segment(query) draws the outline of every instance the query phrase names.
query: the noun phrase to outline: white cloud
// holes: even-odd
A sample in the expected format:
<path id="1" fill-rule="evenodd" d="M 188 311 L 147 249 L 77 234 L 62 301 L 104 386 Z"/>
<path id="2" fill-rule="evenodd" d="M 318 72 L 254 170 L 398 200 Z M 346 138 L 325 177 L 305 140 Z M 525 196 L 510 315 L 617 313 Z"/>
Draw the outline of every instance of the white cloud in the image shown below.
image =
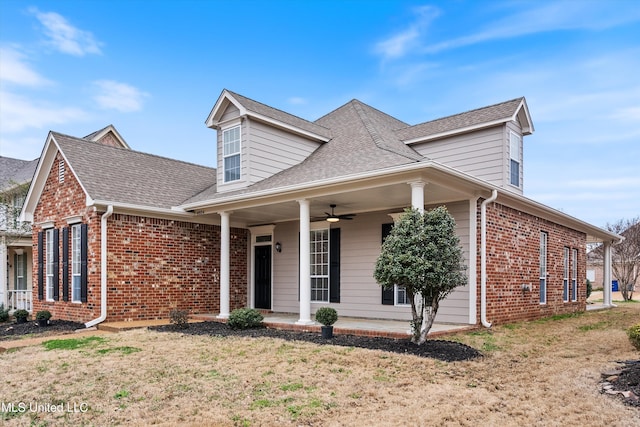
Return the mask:
<path id="1" fill-rule="evenodd" d="M 100 43 L 96 40 L 91 32 L 81 30 L 73 26 L 62 16 L 54 12 L 42 12 L 33 6 L 29 10 L 40 22 L 44 27 L 44 34 L 50 38 L 48 43 L 61 52 L 76 56 L 83 56 L 86 54 L 101 54 Z"/>
<path id="2" fill-rule="evenodd" d="M 110 80 L 93 81 L 94 86 L 98 89 L 98 93 L 93 98 L 101 108 L 108 109 L 113 109 L 122 112 L 132 112 L 141 110 L 143 106 L 143 101 L 150 95 L 130 85 Z"/>
<path id="3" fill-rule="evenodd" d="M 294 105 L 305 105 L 307 104 L 307 100 L 305 98 L 299 97 L 291 97 L 287 100 L 289 104 Z"/>
<path id="4" fill-rule="evenodd" d="M 25 56 L 15 49 L 8 47 L 0 47 L 0 81 L 3 83 L 11 83 L 23 86 L 36 87 L 50 84 L 50 81 L 32 69 L 29 64 L 25 61 Z"/>
<path id="5" fill-rule="evenodd" d="M 374 48 L 374 51 L 379 54 L 385 59 L 392 59 L 404 56 L 413 49 L 419 46 L 420 40 L 426 32 L 430 24 L 440 13 L 437 8 L 430 6 L 423 6 L 413 10 L 416 18 L 409 27 L 390 37 L 377 43 Z"/>
<path id="6" fill-rule="evenodd" d="M 1 90 L 0 95 L 0 119 L 3 133 L 13 133 L 22 131 L 30 128 L 41 129 L 52 125 L 87 119 L 87 115 L 84 111 L 71 107 L 59 107 L 61 106 L 45 103 L 37 103 L 25 97 Z"/>

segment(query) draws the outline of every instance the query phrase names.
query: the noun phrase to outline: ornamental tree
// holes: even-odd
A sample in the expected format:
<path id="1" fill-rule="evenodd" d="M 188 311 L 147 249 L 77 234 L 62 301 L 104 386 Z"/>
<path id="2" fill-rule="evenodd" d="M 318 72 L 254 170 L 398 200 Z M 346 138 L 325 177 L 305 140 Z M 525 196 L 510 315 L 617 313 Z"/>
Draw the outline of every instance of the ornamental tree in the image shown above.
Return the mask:
<path id="1" fill-rule="evenodd" d="M 411 323 L 412 341 L 419 345 L 424 343 L 435 318 L 440 302 L 457 287 L 465 285 L 467 281 L 460 242 L 455 233 L 455 221 L 444 206 L 422 213 L 414 208 L 406 209 L 385 240 L 375 266 L 374 279 L 385 288 L 392 288 L 396 285 L 404 287 L 411 303 L 412 319 Z"/>

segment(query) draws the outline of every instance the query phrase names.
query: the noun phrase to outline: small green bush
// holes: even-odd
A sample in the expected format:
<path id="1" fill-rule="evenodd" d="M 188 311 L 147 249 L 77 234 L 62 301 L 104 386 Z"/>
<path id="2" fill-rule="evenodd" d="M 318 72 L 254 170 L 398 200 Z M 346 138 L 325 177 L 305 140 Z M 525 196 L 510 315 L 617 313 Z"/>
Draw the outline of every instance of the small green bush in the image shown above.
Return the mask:
<path id="1" fill-rule="evenodd" d="M 315 316 L 316 320 L 325 326 L 331 326 L 337 321 L 338 317 L 336 310 L 330 307 L 321 307 L 316 311 Z"/>
<path id="2" fill-rule="evenodd" d="M 236 309 L 231 312 L 227 322 L 229 326 L 233 329 L 245 329 L 261 327 L 264 319 L 263 315 L 258 311 L 254 309 L 248 308 L 242 308 L 240 309 Z"/>
<path id="3" fill-rule="evenodd" d="M 43 311 L 38 311 L 36 314 L 36 320 L 49 320 L 52 316 L 52 314 L 47 310 L 41 310 Z"/>
<path id="4" fill-rule="evenodd" d="M 590 296 L 593 290 L 591 281 L 588 279 L 587 278 L 586 285 L 586 293 L 587 291 L 586 298 L 588 299 Z"/>
<path id="5" fill-rule="evenodd" d="M 5 305 L 0 303 L 0 323 L 5 322 L 9 319 L 9 309 L 4 307 L 4 306 Z"/>
<path id="6" fill-rule="evenodd" d="M 640 323 L 629 328 L 627 331 L 628 336 L 631 343 L 637 350 L 640 350 Z"/>
<path id="7" fill-rule="evenodd" d="M 170 319 L 170 323 L 175 325 L 178 329 L 185 329 L 189 327 L 188 318 L 188 310 L 172 309 L 169 314 Z"/>
<path id="8" fill-rule="evenodd" d="M 13 315 L 14 316 L 16 320 L 22 319 L 23 321 L 27 319 L 29 315 L 28 311 L 23 309 L 19 309 L 14 312 Z"/>

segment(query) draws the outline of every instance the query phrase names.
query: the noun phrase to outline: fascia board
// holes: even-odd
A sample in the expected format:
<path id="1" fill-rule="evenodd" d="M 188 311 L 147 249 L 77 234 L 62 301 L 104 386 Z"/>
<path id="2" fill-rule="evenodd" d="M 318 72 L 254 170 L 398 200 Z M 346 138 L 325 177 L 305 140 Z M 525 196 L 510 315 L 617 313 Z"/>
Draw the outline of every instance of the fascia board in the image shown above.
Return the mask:
<path id="1" fill-rule="evenodd" d="M 225 89 L 221 94 L 215 104 L 205 122 L 206 126 L 210 128 L 216 128 L 218 124 L 216 118 L 221 109 L 226 108 L 227 104 L 230 103 L 237 107 L 240 112 L 240 116 L 243 116 L 247 114 L 247 110 Z"/>
<path id="2" fill-rule="evenodd" d="M 120 213 L 169 219 L 191 222 L 206 223 L 215 223 L 215 222 L 200 215 L 180 209 L 172 208 L 163 208 L 144 206 L 134 204 L 124 203 L 102 200 L 91 200 L 93 199 L 87 201 L 89 206 L 93 206 L 97 208 L 105 208 L 110 205 L 113 206 L 114 213 Z"/>
<path id="3" fill-rule="evenodd" d="M 470 132 L 503 124 L 509 121 L 513 120 L 513 116 L 508 118 L 504 118 L 489 122 L 485 122 L 478 124 L 462 128 L 458 128 L 443 132 L 426 136 L 413 138 L 408 140 L 403 141 L 404 144 L 409 145 L 419 143 L 451 136 Z"/>
<path id="4" fill-rule="evenodd" d="M 259 121 L 261 121 L 272 125 L 309 138 L 323 142 L 327 142 L 332 138 L 327 137 L 311 132 L 305 130 L 295 126 L 290 125 L 285 123 L 260 114 L 251 111 L 247 111 L 246 115 Z"/>

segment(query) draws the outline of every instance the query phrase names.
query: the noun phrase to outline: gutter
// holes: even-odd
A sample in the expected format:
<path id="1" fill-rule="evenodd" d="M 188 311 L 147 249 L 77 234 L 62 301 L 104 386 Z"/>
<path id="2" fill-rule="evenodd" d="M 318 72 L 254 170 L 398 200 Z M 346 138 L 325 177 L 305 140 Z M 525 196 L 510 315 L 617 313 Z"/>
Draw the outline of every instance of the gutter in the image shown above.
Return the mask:
<path id="1" fill-rule="evenodd" d="M 107 316 L 107 220 L 113 213 L 113 205 L 109 205 L 106 212 L 101 216 L 101 261 L 100 265 L 101 273 L 101 315 L 97 318 L 86 323 L 84 327 L 88 328 L 92 327 L 104 321 Z"/>
<path id="2" fill-rule="evenodd" d="M 498 193 L 496 189 L 493 189 L 490 198 L 485 200 L 481 203 L 481 250 L 480 254 L 481 258 L 481 324 L 487 328 L 491 328 L 491 323 L 488 322 L 486 318 L 486 281 L 487 277 L 486 268 L 486 257 L 487 259 L 486 250 L 486 206 L 497 199 Z"/>

